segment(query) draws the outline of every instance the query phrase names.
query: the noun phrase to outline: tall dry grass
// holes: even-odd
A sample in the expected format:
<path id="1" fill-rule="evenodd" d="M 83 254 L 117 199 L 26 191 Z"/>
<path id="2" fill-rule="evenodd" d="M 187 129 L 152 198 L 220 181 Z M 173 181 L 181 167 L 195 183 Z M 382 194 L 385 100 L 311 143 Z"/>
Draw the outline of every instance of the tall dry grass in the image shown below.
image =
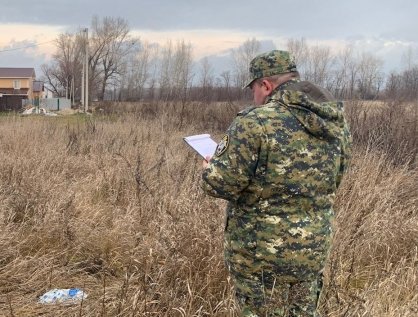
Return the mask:
<path id="1" fill-rule="evenodd" d="M 100 114 L 91 117 L 73 116 L 57 118 L 24 118 L 16 116 L 0 117 L 0 315 L 9 316 L 234 316 L 237 312 L 233 298 L 233 288 L 223 263 L 222 236 L 225 203 L 206 197 L 199 189 L 201 161 L 182 141 L 182 136 L 207 131 L 219 138 L 240 105 L 206 105 L 192 103 L 187 104 L 155 104 L 101 105 Z M 322 302 L 322 310 L 326 316 L 418 316 L 417 280 L 418 260 L 417 170 L 409 162 L 401 163 L 393 160 L 391 153 L 368 141 L 356 143 L 352 167 L 338 193 L 335 240 L 326 274 L 327 285 Z M 90 297 L 75 306 L 37 304 L 38 297 L 50 288 L 82 287 Z M 350 118 L 355 131 L 362 131 L 353 114 Z"/>

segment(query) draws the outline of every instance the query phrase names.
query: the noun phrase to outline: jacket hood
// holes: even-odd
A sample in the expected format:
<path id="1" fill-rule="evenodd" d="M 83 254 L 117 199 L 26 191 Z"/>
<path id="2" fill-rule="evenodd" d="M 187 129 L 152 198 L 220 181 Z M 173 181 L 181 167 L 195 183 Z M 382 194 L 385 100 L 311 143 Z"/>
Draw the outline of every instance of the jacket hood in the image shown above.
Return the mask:
<path id="1" fill-rule="evenodd" d="M 307 81 L 292 80 L 280 86 L 273 92 L 267 102 L 277 102 L 286 107 L 299 122 L 314 136 L 321 139 L 329 139 L 340 138 L 343 133 L 345 122 L 343 112 L 343 103 L 340 101 L 336 101 L 328 91 Z"/>

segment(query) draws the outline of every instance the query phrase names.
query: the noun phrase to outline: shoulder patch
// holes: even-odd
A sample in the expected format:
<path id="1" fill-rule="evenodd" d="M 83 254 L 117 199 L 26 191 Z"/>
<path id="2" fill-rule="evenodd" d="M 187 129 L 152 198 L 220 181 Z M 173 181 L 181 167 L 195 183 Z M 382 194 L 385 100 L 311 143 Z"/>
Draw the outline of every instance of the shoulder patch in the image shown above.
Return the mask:
<path id="1" fill-rule="evenodd" d="M 217 146 L 215 153 L 215 155 L 219 157 L 220 156 L 226 151 L 229 145 L 229 135 L 227 134 L 225 134 L 222 138 L 218 145 Z"/>

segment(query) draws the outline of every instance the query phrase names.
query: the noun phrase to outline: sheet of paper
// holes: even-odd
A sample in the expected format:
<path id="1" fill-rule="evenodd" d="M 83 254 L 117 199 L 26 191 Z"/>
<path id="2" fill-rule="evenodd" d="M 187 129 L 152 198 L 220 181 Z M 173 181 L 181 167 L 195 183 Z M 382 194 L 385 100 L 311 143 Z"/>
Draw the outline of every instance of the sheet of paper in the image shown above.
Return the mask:
<path id="1" fill-rule="evenodd" d="M 202 134 L 198 135 L 188 136 L 183 138 L 185 142 L 189 145 L 204 158 L 206 158 L 206 156 L 213 156 L 215 152 L 217 145 L 217 143 L 211 138 L 209 134 Z"/>

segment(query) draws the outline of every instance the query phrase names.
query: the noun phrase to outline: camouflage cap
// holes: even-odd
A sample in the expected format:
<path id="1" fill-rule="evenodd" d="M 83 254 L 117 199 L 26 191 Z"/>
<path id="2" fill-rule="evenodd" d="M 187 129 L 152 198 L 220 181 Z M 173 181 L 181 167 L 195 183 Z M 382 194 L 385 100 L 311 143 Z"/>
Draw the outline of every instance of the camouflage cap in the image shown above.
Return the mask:
<path id="1" fill-rule="evenodd" d="M 250 66 L 249 70 L 250 74 L 250 80 L 243 88 L 249 87 L 253 81 L 257 79 L 271 76 L 285 73 L 297 71 L 296 65 L 292 56 L 288 51 L 276 50 L 272 50 L 272 51 L 261 54 L 257 56 L 250 62 Z"/>

